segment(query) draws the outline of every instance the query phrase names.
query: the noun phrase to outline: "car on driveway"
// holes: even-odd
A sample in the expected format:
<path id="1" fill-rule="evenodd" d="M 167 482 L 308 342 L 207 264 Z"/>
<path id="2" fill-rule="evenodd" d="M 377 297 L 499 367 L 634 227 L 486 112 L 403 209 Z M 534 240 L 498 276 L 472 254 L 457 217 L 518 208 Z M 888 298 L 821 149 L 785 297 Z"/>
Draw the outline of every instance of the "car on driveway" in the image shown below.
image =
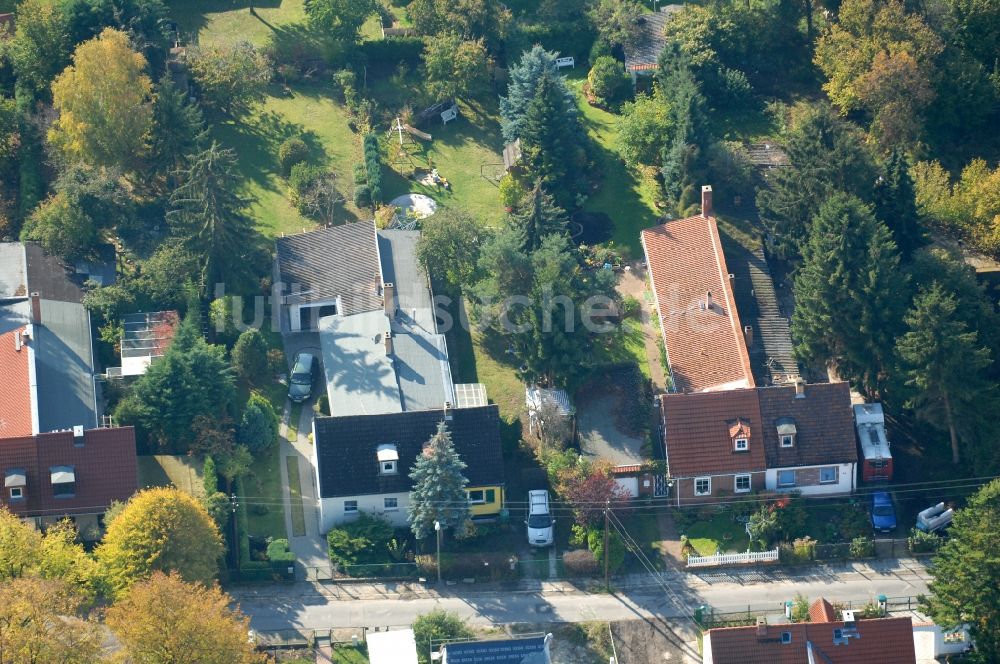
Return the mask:
<path id="1" fill-rule="evenodd" d="M 301 403 L 307 401 L 312 395 L 313 386 L 315 382 L 318 366 L 318 360 L 313 354 L 301 352 L 295 356 L 289 381 L 288 398 L 294 403 Z"/>
<path id="2" fill-rule="evenodd" d="M 894 507 L 891 496 L 888 492 L 880 491 L 872 494 L 871 507 L 871 518 L 873 529 L 877 532 L 889 533 L 895 530 L 897 523 Z"/>

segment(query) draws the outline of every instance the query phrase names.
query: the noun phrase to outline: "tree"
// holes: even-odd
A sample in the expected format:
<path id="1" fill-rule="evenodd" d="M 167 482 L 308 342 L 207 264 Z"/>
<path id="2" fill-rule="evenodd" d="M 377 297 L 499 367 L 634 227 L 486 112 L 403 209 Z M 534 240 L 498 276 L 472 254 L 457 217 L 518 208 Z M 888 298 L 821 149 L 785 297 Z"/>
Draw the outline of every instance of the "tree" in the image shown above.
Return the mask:
<path id="1" fill-rule="evenodd" d="M 237 159 L 233 150 L 221 148 L 214 140 L 209 148 L 191 158 L 182 178 L 183 184 L 172 193 L 167 217 L 173 233 L 193 254 L 201 257 L 201 288 L 208 290 L 211 285 L 225 283 L 226 278 L 242 286 L 254 279 L 254 263 L 259 252 L 260 238 L 252 220 L 243 212 L 249 202 L 238 193 L 241 183 L 236 170 Z"/>
<path id="2" fill-rule="evenodd" d="M 457 33 L 463 40 L 472 40 L 483 39 L 490 51 L 496 53 L 500 50 L 509 25 L 512 19 L 512 12 L 499 0 L 414 0 L 407 5 L 406 12 L 418 33 L 429 36 L 450 32 Z"/>
<path id="3" fill-rule="evenodd" d="M 103 637 L 99 625 L 81 618 L 86 602 L 65 582 L 35 578 L 19 578 L 0 583 L 0 652 L 4 663 L 27 664 L 38 662 L 72 662 L 76 664 L 88 664 L 102 661 Z"/>
<path id="4" fill-rule="evenodd" d="M 377 12 L 378 6 L 375 0 L 308 0 L 305 4 L 306 14 L 309 24 L 343 43 L 352 44 L 358 40 L 358 32 L 369 16 Z"/>
<path id="5" fill-rule="evenodd" d="M 190 450 L 195 440 L 194 420 L 200 416 L 218 418 L 225 413 L 235 397 L 235 386 L 230 366 L 225 357 L 225 349 L 220 346 L 209 345 L 201 338 L 196 321 L 189 315 L 179 327 L 170 346 L 160 361 L 154 363 L 134 384 L 131 391 L 116 408 L 115 416 L 120 422 L 138 425 L 159 445 L 176 453 L 184 453 Z"/>
<path id="6" fill-rule="evenodd" d="M 251 453 L 257 453 L 270 447 L 277 440 L 279 429 L 279 418 L 270 402 L 265 397 L 255 392 L 251 394 L 243 413 L 237 436 L 239 442 L 247 446 Z"/>
<path id="7" fill-rule="evenodd" d="M 58 522 L 47 529 L 42 539 L 40 548 L 34 554 L 36 559 L 34 572 L 41 578 L 61 581 L 70 585 L 81 600 L 93 601 L 102 589 L 101 571 L 95 560 L 87 553 L 78 541 L 78 534 L 74 524 L 67 519 Z"/>
<path id="8" fill-rule="evenodd" d="M 254 644 L 248 639 L 249 619 L 231 607 L 232 599 L 215 585 L 209 587 L 187 582 L 178 574 L 156 572 L 147 580 L 137 583 L 107 611 L 106 621 L 130 660 L 147 664 L 254 664 L 268 661 L 265 655 L 257 652 Z"/>
<path id="9" fill-rule="evenodd" d="M 152 111 L 152 124 L 148 142 L 148 148 L 156 173 L 165 176 L 169 189 L 177 186 L 176 174 L 187 162 L 188 157 L 202 150 L 207 139 L 207 132 L 202 114 L 198 106 L 190 102 L 186 91 L 180 89 L 174 84 L 170 75 L 165 75 L 161 79 L 154 97 Z"/>
<path id="10" fill-rule="evenodd" d="M 868 153 L 858 135 L 847 122 L 839 119 L 826 104 L 799 109 L 791 130 L 787 146 L 789 167 L 774 170 L 768 177 L 768 185 L 758 193 L 760 216 L 778 253 L 785 258 L 798 258 L 808 237 L 811 221 L 823 203 L 836 191 L 848 192 L 864 200 L 871 199 L 871 184 L 875 179 L 875 171 Z"/>
<path id="11" fill-rule="evenodd" d="M 264 383 L 269 377 L 267 358 L 268 345 L 262 333 L 257 328 L 251 328 L 240 334 L 231 352 L 232 363 L 235 370 L 238 375 L 252 385 L 258 386 Z"/>
<path id="12" fill-rule="evenodd" d="M 906 289 L 906 280 L 898 271 L 899 256 L 889 231 L 858 198 L 842 193 L 836 193 L 823 203 L 812 225 L 809 240 L 803 250 L 803 263 L 795 278 L 794 289 L 796 304 L 792 319 L 792 331 L 798 357 L 807 363 L 822 366 L 829 361 L 835 362 L 841 375 L 869 394 L 875 394 L 884 384 L 886 370 L 891 364 L 894 342 Z"/>
<path id="13" fill-rule="evenodd" d="M 79 202 L 64 194 L 57 193 L 44 201 L 25 222 L 22 231 L 22 239 L 39 241 L 47 253 L 71 259 L 81 256 L 96 243 L 97 234 L 94 220 L 84 212 Z"/>
<path id="14" fill-rule="evenodd" d="M 48 138 L 68 160 L 85 162 L 96 166 L 119 167 L 129 164 L 142 149 L 145 137 L 151 126 L 151 81 L 145 73 L 146 59 L 131 49 L 128 36 L 123 32 L 107 28 L 96 38 L 79 45 L 73 55 L 73 63 L 60 74 L 52 84 L 53 105 L 59 112 L 59 117 L 49 131 Z"/>
<path id="15" fill-rule="evenodd" d="M 526 253 L 531 253 L 538 249 L 546 236 L 553 234 L 566 234 L 568 222 L 566 214 L 542 188 L 541 180 L 536 180 L 535 186 L 522 202 L 518 210 L 510 215 L 510 221 L 522 236 L 522 250 Z"/>
<path id="16" fill-rule="evenodd" d="M 914 169 L 917 205 L 923 216 L 962 236 L 972 248 L 996 256 L 1000 256 L 1000 167 L 991 170 L 983 159 L 976 159 L 969 163 L 962 171 L 959 181 L 952 186 L 948 173 L 936 162 L 919 162 Z"/>
<path id="17" fill-rule="evenodd" d="M 446 292 L 456 294 L 477 282 L 477 264 L 481 248 L 490 236 L 490 229 L 480 225 L 477 220 L 461 211 L 453 208 L 438 209 L 435 214 L 421 221 L 421 233 L 416 246 L 416 255 L 422 266 L 435 280 L 443 285 Z"/>
<path id="18" fill-rule="evenodd" d="M 266 87 L 273 75 L 267 57 L 246 40 L 235 43 L 193 48 L 188 48 L 187 59 L 188 68 L 200 94 L 201 101 L 206 107 L 234 116 L 247 112 L 266 97 Z"/>
<path id="19" fill-rule="evenodd" d="M 0 581 L 17 578 L 27 574 L 34 568 L 41 545 L 41 534 L 29 527 L 4 507 L 0 511 Z"/>
<path id="20" fill-rule="evenodd" d="M 326 224 L 332 224 L 336 219 L 336 214 L 345 199 L 336 186 L 336 175 L 325 167 L 302 162 L 292 166 L 289 180 L 291 201 L 300 213 Z"/>
<path id="21" fill-rule="evenodd" d="M 711 141 L 705 109 L 706 103 L 692 69 L 690 57 L 675 44 L 661 52 L 659 61 L 660 83 L 666 99 L 674 132 L 671 142 L 664 145 L 661 160 L 665 194 L 674 202 L 678 214 L 684 215 L 695 202 L 697 188 L 703 178 L 706 167 L 705 151 Z"/>
<path id="22" fill-rule="evenodd" d="M 898 341 L 897 349 L 907 375 L 907 383 L 916 390 L 909 404 L 915 408 L 919 416 L 949 432 L 953 464 L 960 462 L 959 429 L 963 414 L 979 407 L 981 396 L 991 389 L 982 372 L 992 363 L 989 349 L 978 345 L 977 334 L 963 321 L 956 318 L 957 299 L 935 282 L 931 287 L 918 293 L 905 321 L 909 329 Z"/>
<path id="23" fill-rule="evenodd" d="M 976 646 L 975 661 L 992 662 L 996 653 L 1000 652 L 1000 480 L 992 480 L 970 498 L 965 508 L 956 512 L 949 530 L 949 536 L 939 550 L 929 570 L 932 578 L 928 584 L 930 595 L 926 598 L 924 607 L 934 622 L 944 627 L 958 627 L 968 622 Z"/>
<path id="24" fill-rule="evenodd" d="M 588 81 L 591 92 L 601 101 L 606 103 L 616 100 L 629 83 L 629 79 L 621 63 L 611 56 L 602 56 L 597 58 L 588 74 Z"/>
<path id="25" fill-rule="evenodd" d="M 618 149 L 628 166 L 661 166 L 662 146 L 671 142 L 673 131 L 670 108 L 660 86 L 656 86 L 651 94 L 639 93 L 633 102 L 625 102 L 616 123 L 618 134 Z"/>
<path id="26" fill-rule="evenodd" d="M 201 503 L 188 494 L 173 488 L 153 488 L 139 492 L 130 499 L 118 517 L 108 525 L 106 535 L 95 552 L 112 592 L 121 598 L 134 583 L 148 578 L 155 572 L 177 572 L 185 581 L 210 585 L 218 572 L 218 562 L 223 552 L 221 537 L 215 524 Z"/>
<path id="27" fill-rule="evenodd" d="M 457 614 L 441 609 L 435 609 L 428 613 L 418 616 L 412 626 L 420 664 L 430 664 L 430 654 L 433 647 L 449 640 L 468 639 L 473 637 L 473 632 Z"/>
<path id="28" fill-rule="evenodd" d="M 462 527 L 470 518 L 467 496 L 464 489 L 468 482 L 461 472 L 467 467 L 455 450 L 446 423 L 442 421 L 438 427 L 437 433 L 432 436 L 417 459 L 409 477 L 413 482 L 408 509 L 408 515 L 412 531 L 419 540 L 435 532 L 434 523 L 439 522 L 442 529 Z"/>
<path id="29" fill-rule="evenodd" d="M 600 0 L 591 6 L 588 12 L 589 19 L 602 38 L 611 46 L 630 47 L 636 47 L 641 37 L 641 31 L 636 29 L 637 22 L 646 9 L 640 4 L 632 0 Z"/>
<path id="30" fill-rule="evenodd" d="M 487 89 L 490 81 L 490 69 L 491 63 L 482 39 L 472 40 L 463 40 L 457 33 L 452 32 L 426 38 L 423 54 L 427 92 L 435 100 L 457 97 L 473 98 Z"/>
<path id="31" fill-rule="evenodd" d="M 582 526 L 595 526 L 603 522 L 606 505 L 614 510 L 617 516 L 627 510 L 631 495 L 629 491 L 618 484 L 613 475 L 611 466 L 604 463 L 593 465 L 589 471 L 576 478 L 564 487 L 563 496 L 574 505 L 573 510 L 576 523 Z"/>
<path id="32" fill-rule="evenodd" d="M 895 148 L 890 154 L 875 185 L 874 200 L 876 214 L 891 230 L 903 260 L 908 260 L 914 251 L 925 243 L 926 239 L 920 222 L 916 204 L 914 184 L 909 174 L 909 168 L 905 156 L 901 150 Z"/>
<path id="33" fill-rule="evenodd" d="M 559 73 L 555 63 L 556 54 L 545 51 L 542 47 L 536 45 L 533 49 L 522 54 L 520 60 L 508 71 L 508 95 L 500 98 L 501 126 L 504 141 L 510 143 L 519 138 L 528 109 L 537 94 L 540 81 L 544 73 L 550 74 L 549 82 L 563 95 L 565 112 L 574 116 L 572 122 L 577 123 L 574 97 L 565 80 Z"/>
<path id="34" fill-rule="evenodd" d="M 149 57 L 156 56 L 155 63 L 162 64 L 162 55 L 170 44 L 171 31 L 168 27 L 168 10 L 160 0 L 60 0 L 57 4 L 65 18 L 67 29 L 71 43 L 76 44 L 94 38 L 105 28 L 112 28 L 127 33 L 136 50 L 143 52 Z"/>
<path id="35" fill-rule="evenodd" d="M 68 37 L 65 19 L 55 3 L 44 0 L 25 0 L 16 6 L 16 28 L 14 36 L 6 47 L 16 77 L 18 89 L 32 98 L 48 97 L 50 83 L 66 66 L 69 62 L 72 45 Z"/>

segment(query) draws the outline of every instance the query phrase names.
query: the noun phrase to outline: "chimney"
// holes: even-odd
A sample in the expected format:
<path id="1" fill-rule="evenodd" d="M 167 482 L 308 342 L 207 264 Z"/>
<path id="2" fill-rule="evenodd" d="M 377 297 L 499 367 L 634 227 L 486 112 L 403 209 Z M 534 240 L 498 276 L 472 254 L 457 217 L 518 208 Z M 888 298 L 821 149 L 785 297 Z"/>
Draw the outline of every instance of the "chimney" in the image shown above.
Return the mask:
<path id="1" fill-rule="evenodd" d="M 393 342 L 392 338 L 391 331 L 386 331 L 384 335 L 384 340 L 385 350 L 386 356 L 391 356 L 393 353 Z"/>
<path id="2" fill-rule="evenodd" d="M 41 324 L 41 314 L 40 293 L 36 292 L 32 292 L 30 295 L 31 312 L 32 324 Z"/>
<path id="3" fill-rule="evenodd" d="M 451 413 L 452 408 L 452 404 L 449 400 L 444 403 L 444 421 L 450 421 L 453 419 L 453 415 Z"/>
<path id="4" fill-rule="evenodd" d="M 706 301 L 705 299 L 707 309 L 711 310 L 713 306 L 713 300 L 711 291 L 707 291 L 706 294 Z"/>
<path id="5" fill-rule="evenodd" d="M 766 618 L 763 616 L 758 616 L 756 620 L 756 632 L 758 638 L 766 638 L 767 634 L 767 627 Z"/>
<path id="6" fill-rule="evenodd" d="M 800 377 L 795 380 L 795 399 L 803 399 L 806 397 L 805 392 L 805 381 Z"/>
<path id="7" fill-rule="evenodd" d="M 752 348 L 754 339 L 752 326 L 746 325 L 743 330 L 745 339 L 745 343 L 748 349 Z"/>
<path id="8" fill-rule="evenodd" d="M 383 288 L 384 310 L 386 315 L 391 319 L 395 319 L 397 306 L 396 305 L 396 297 L 394 283 L 385 283 Z"/>
<path id="9" fill-rule="evenodd" d="M 702 216 L 707 217 L 714 217 L 714 212 L 712 202 L 712 188 L 710 184 L 702 186 L 701 194 Z"/>
<path id="10" fill-rule="evenodd" d="M 76 425 L 73 427 L 74 441 L 74 447 L 83 447 L 85 439 L 84 436 L 84 427 L 81 425 Z"/>

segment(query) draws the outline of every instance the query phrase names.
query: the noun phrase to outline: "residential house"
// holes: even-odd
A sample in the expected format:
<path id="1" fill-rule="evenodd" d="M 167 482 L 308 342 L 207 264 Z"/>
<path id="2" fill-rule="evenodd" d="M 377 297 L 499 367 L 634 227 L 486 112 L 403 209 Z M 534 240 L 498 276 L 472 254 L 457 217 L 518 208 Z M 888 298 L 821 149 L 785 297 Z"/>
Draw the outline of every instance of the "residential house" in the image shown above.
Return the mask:
<path id="1" fill-rule="evenodd" d="M 776 491 L 797 491 L 804 495 L 832 495 L 852 493 L 856 487 L 858 455 L 855 439 L 849 383 L 805 384 L 800 381 L 794 385 L 757 388 L 764 424 L 764 441 L 767 460 L 766 489 Z"/>
<path id="2" fill-rule="evenodd" d="M 852 611 L 844 611 L 839 621 L 832 605 L 824 599 L 819 599 L 810 606 L 810 622 L 769 625 L 760 617 L 756 626 L 709 629 L 703 636 L 703 664 L 798 664 L 816 662 L 828 664 L 916 664 L 913 627 L 911 617 L 900 617 L 865 619 L 857 618 Z"/>
<path id="3" fill-rule="evenodd" d="M 130 427 L 85 429 L 77 426 L 74 430 L 8 437 L 0 441 L 0 468 L 5 482 L 0 503 L 14 514 L 41 527 L 67 517 L 73 519 L 84 538 L 94 539 L 103 525 L 102 518 L 111 501 L 127 501 L 137 489 L 137 464 L 134 429 Z"/>
<path id="4" fill-rule="evenodd" d="M 652 77 L 658 69 L 658 63 L 660 55 L 666 46 L 665 27 L 668 21 L 674 14 L 683 9 L 683 5 L 671 4 L 661 7 L 658 12 L 645 13 L 638 17 L 634 27 L 634 38 L 624 47 L 625 67 L 632 78 L 633 86 L 637 83 L 639 77 Z"/>
<path id="5" fill-rule="evenodd" d="M 806 385 L 798 383 L 794 386 L 780 386 L 698 393 L 665 395 L 661 398 L 667 475 L 676 485 L 674 490 L 678 505 L 701 502 L 758 490 L 801 492 L 805 495 L 849 494 L 855 489 L 857 457 L 848 383 Z"/>
<path id="6" fill-rule="evenodd" d="M 641 235 L 667 357 L 673 392 L 705 392 L 755 387 L 743 330 L 735 304 L 731 281 L 712 208 L 712 191 L 709 185 L 702 188 L 702 212 L 698 215 L 668 222 L 642 231 Z"/>
<path id="7" fill-rule="evenodd" d="M 506 639 L 498 639 L 474 641 L 463 641 L 441 644 L 440 651 L 440 664 L 551 664 L 550 646 L 553 635 L 547 634 L 543 636 L 525 636 Z"/>
<path id="8" fill-rule="evenodd" d="M 322 533 L 364 512 L 381 516 L 397 527 L 406 527 L 408 523 L 407 511 L 412 483 L 409 475 L 424 446 L 437 431 L 441 421 L 447 425 L 456 451 L 467 466 L 463 473 L 469 482 L 466 489 L 473 519 L 494 519 L 502 509 L 504 498 L 504 477 L 499 428 L 499 413 L 496 404 L 465 408 L 439 408 L 315 418 L 313 425 L 314 457 Z"/>

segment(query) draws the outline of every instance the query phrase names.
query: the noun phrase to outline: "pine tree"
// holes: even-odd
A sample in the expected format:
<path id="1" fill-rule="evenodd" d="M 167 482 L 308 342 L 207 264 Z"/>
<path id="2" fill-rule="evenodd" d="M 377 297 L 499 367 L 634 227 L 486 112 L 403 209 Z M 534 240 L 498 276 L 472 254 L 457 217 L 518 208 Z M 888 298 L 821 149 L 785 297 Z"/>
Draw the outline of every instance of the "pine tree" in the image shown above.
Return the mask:
<path id="1" fill-rule="evenodd" d="M 522 202 L 519 210 L 511 215 L 512 222 L 522 235 L 523 239 L 522 248 L 526 253 L 530 253 L 538 249 L 544 237 L 551 234 L 566 234 L 568 219 L 564 210 L 555 204 L 554 200 L 542 188 L 541 180 L 538 180 L 532 190 Z"/>
<path id="2" fill-rule="evenodd" d="M 171 208 L 167 216 L 172 225 L 172 231 L 192 253 L 201 257 L 201 286 L 204 291 L 228 279 L 238 287 L 252 281 L 254 277 L 253 262 L 258 256 L 261 240 L 252 220 L 243 212 L 249 202 L 237 193 L 242 185 L 236 170 L 236 154 L 231 150 L 222 148 L 213 141 L 209 148 L 193 156 L 182 176 L 183 184 L 173 192 L 170 200 Z"/>
<path id="3" fill-rule="evenodd" d="M 956 316 L 957 300 L 938 283 L 934 283 L 929 289 L 923 290 L 915 297 L 913 305 L 905 320 L 909 330 L 898 340 L 897 351 L 904 365 L 908 385 L 916 390 L 909 403 L 920 417 L 949 432 L 953 464 L 960 462 L 959 434 L 960 422 L 968 425 L 976 420 L 962 416 L 980 406 L 982 395 L 990 390 L 989 382 L 983 378 L 983 372 L 992 362 L 989 349 L 979 346 L 977 333 Z"/>
<path id="4" fill-rule="evenodd" d="M 854 196 L 838 192 L 824 202 L 813 222 L 809 238 L 803 249 L 803 263 L 795 279 L 794 288 L 796 305 L 792 320 L 792 331 L 799 358 L 807 363 L 821 366 L 828 361 L 834 361 L 841 376 L 872 393 L 883 385 L 885 370 L 892 358 L 894 341 L 906 288 L 906 279 L 898 270 L 899 256 L 889 230 L 873 216 L 871 209 Z"/>
<path id="5" fill-rule="evenodd" d="M 464 489 L 468 482 L 461 472 L 467 467 L 455 450 L 446 424 L 443 420 L 418 457 L 410 475 L 413 485 L 411 490 L 408 511 L 412 531 L 417 538 L 421 539 L 433 533 L 435 521 L 439 522 L 442 529 L 461 527 L 470 517 L 467 496 Z"/>
<path id="6" fill-rule="evenodd" d="M 520 131 L 523 164 L 532 177 L 539 179 L 564 207 L 574 204 L 574 195 L 578 189 L 578 172 L 583 165 L 577 155 L 581 149 L 581 133 L 564 95 L 560 76 L 544 70 L 538 82 L 535 95 L 527 108 Z"/>
<path id="7" fill-rule="evenodd" d="M 513 142 L 521 136 L 521 128 L 530 103 L 535 98 L 539 82 L 544 74 L 549 74 L 564 98 L 565 106 L 576 122 L 576 109 L 574 103 L 574 97 L 565 80 L 559 73 L 555 63 L 557 55 L 546 51 L 537 44 L 531 50 L 524 53 L 518 63 L 511 67 L 508 76 L 508 96 L 500 98 L 501 124 L 504 141 L 508 143 Z"/>
<path id="8" fill-rule="evenodd" d="M 662 53 L 659 62 L 661 86 L 670 121 L 675 130 L 672 141 L 663 147 L 661 158 L 665 193 L 676 205 L 678 214 L 685 214 L 690 195 L 685 194 L 696 187 L 706 172 L 705 155 L 711 139 L 706 112 L 706 104 L 691 66 L 690 59 L 675 42 Z"/>
<path id="9" fill-rule="evenodd" d="M 971 635 L 975 642 L 977 659 L 972 661 L 995 662 L 995 654 L 1000 652 L 1000 480 L 995 480 L 980 489 L 969 501 L 966 507 L 956 512 L 946 540 L 942 546 L 929 569 L 932 579 L 928 584 L 930 595 L 925 601 L 925 609 L 934 622 L 943 627 L 958 627 L 967 622 L 971 627 Z"/>
<path id="10" fill-rule="evenodd" d="M 796 258 L 805 252 L 803 246 L 808 240 L 811 222 L 817 213 L 821 204 L 837 191 L 848 192 L 864 200 L 870 200 L 875 173 L 870 157 L 858 133 L 845 121 L 837 117 L 828 106 L 823 105 L 808 110 L 794 126 L 787 147 L 789 166 L 771 171 L 768 177 L 768 186 L 758 193 L 758 204 L 761 217 L 779 254 L 787 258 Z"/>
<path id="11" fill-rule="evenodd" d="M 927 242 L 921 225 L 916 205 L 914 184 L 910 175 L 905 155 L 900 149 L 894 149 L 890 154 L 875 185 L 874 196 L 876 214 L 890 229 L 904 261 L 908 261 L 914 251 Z"/>
<path id="12" fill-rule="evenodd" d="M 161 79 L 153 103 L 153 123 L 149 138 L 149 150 L 156 174 L 166 176 L 168 185 L 172 190 L 176 185 L 176 171 L 183 167 L 188 156 L 202 150 L 207 139 L 207 132 L 202 114 L 198 106 L 188 100 L 185 92 L 176 87 L 168 73 Z"/>

